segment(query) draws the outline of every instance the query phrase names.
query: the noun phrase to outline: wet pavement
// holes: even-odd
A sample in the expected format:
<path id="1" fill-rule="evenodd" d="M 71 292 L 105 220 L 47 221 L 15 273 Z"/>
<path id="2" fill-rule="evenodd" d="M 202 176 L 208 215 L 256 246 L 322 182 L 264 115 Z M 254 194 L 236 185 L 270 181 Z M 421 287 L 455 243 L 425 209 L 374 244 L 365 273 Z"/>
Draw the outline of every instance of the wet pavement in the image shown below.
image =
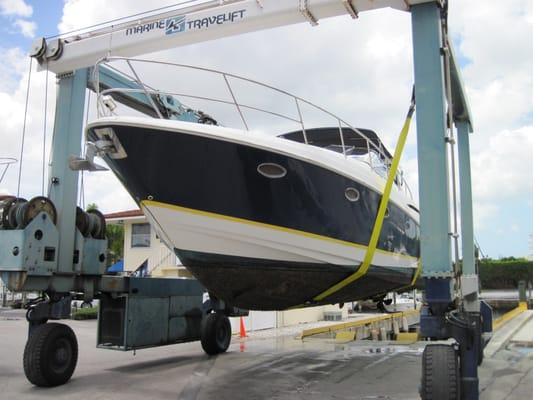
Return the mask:
<path id="1" fill-rule="evenodd" d="M 80 350 L 78 366 L 72 379 L 68 384 L 58 388 L 44 389 L 31 386 L 24 377 L 21 359 L 26 338 L 26 324 L 20 311 L 0 311 L 0 398 L 5 399 L 114 399 L 178 399 L 182 400 L 265 399 L 418 399 L 421 357 L 425 343 L 420 342 L 409 345 L 399 345 L 394 343 L 365 341 L 340 344 L 331 339 L 295 339 L 293 335 L 271 336 L 265 335 L 233 340 L 228 353 L 215 357 L 209 357 L 204 354 L 198 342 L 144 350 L 134 353 L 95 349 L 96 321 L 67 321 L 77 334 Z M 482 399 L 528 399 L 527 395 L 533 392 L 532 383 L 533 352 L 511 345 L 488 358 L 480 370 Z"/>

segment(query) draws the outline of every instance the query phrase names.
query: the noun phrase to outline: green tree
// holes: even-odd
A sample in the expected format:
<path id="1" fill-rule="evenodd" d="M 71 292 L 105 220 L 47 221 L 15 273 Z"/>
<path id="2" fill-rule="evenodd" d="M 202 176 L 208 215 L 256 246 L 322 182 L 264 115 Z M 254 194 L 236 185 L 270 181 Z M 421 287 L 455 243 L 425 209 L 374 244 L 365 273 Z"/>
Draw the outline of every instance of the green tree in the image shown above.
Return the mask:
<path id="1" fill-rule="evenodd" d="M 111 224 L 106 226 L 106 236 L 108 240 L 108 253 L 107 262 L 108 266 L 113 264 L 122 259 L 123 259 L 124 247 L 124 229 L 123 225 L 115 224 Z"/>
<path id="2" fill-rule="evenodd" d="M 124 229 L 123 225 L 116 224 L 106 225 L 106 237 L 108 241 L 107 258 L 107 266 L 112 265 L 122 259 L 123 259 L 124 249 Z M 95 203 L 90 203 L 86 208 L 87 212 L 95 210 L 98 210 L 98 205 Z"/>
<path id="3" fill-rule="evenodd" d="M 95 203 L 91 203 L 86 207 L 86 211 L 89 211 L 98 210 L 98 205 Z"/>

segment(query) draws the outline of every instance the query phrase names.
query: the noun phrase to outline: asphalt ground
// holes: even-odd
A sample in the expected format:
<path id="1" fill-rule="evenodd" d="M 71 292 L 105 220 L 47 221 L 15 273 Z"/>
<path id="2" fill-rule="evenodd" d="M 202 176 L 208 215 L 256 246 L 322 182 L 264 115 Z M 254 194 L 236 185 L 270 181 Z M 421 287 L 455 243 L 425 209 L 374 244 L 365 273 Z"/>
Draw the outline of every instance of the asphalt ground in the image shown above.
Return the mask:
<path id="1" fill-rule="evenodd" d="M 34 387 L 26 381 L 22 367 L 22 356 L 27 334 L 27 326 L 21 311 L 0 311 L 0 399 L 129 399 L 230 400 L 250 399 L 418 399 L 418 387 L 420 378 L 421 356 L 425 343 L 421 342 L 405 345 L 386 342 L 363 341 L 340 344 L 331 339 L 295 340 L 294 335 L 249 337 L 245 339 L 234 338 L 227 353 L 214 357 L 205 356 L 198 342 L 142 350 L 135 353 L 96 349 L 96 321 L 66 321 L 76 332 L 79 345 L 79 357 L 78 366 L 70 383 L 60 387 L 47 389 Z M 480 369 L 481 385 L 481 399 L 533 399 L 533 354 L 528 347 L 518 347 L 510 343 L 487 358 Z"/>

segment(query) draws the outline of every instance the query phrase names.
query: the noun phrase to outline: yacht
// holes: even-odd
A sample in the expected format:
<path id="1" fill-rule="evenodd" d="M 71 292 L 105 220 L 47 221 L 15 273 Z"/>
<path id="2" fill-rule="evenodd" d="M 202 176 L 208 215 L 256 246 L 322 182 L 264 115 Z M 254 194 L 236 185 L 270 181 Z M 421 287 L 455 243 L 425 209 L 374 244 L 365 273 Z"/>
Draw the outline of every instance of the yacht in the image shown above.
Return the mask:
<path id="1" fill-rule="evenodd" d="M 318 302 L 312 299 L 359 269 L 366 254 L 392 157 L 374 131 L 344 125 L 306 128 L 304 124 L 289 132 L 264 132 L 221 126 L 212 118 L 200 113 L 205 123 L 174 119 L 114 115 L 102 116 L 87 126 L 86 133 L 90 143 L 113 143 L 102 157 L 141 208 L 163 242 L 175 252 L 185 267 L 215 296 L 233 306 L 256 310 L 281 310 L 304 305 L 346 302 L 378 297 L 409 286 L 417 276 L 420 253 L 419 213 L 401 171 L 397 172 L 374 257 L 366 275 Z"/>

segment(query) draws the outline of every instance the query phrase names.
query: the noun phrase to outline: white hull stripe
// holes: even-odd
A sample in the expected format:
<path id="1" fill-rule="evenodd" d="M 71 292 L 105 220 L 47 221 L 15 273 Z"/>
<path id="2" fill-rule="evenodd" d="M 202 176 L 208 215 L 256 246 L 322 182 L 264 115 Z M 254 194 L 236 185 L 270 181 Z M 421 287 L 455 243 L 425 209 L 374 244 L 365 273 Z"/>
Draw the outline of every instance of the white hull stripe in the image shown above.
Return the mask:
<path id="1" fill-rule="evenodd" d="M 322 263 L 353 266 L 361 263 L 367 251 L 366 246 L 293 229 L 197 210 L 151 201 L 143 201 L 142 205 L 149 220 L 159 231 L 159 236 L 167 239 L 173 247 L 183 250 L 243 257 L 307 263 Z M 397 267 L 416 268 L 418 259 L 410 256 L 377 249 L 372 265 Z"/>

